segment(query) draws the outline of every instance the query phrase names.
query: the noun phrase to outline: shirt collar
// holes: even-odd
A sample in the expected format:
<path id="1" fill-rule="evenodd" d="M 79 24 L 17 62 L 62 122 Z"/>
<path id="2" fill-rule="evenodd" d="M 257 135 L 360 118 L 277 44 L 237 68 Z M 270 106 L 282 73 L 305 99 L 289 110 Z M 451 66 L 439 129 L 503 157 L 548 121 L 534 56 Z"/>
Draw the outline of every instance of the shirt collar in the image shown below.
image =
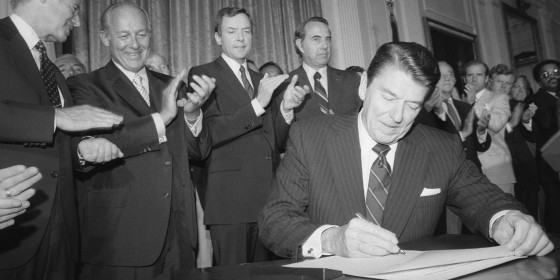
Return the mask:
<path id="1" fill-rule="evenodd" d="M 304 62 L 302 64 L 303 68 L 306 73 L 308 77 L 310 82 L 313 82 L 314 78 L 313 77 L 317 71 L 318 72 L 321 74 L 321 80 L 325 79 L 326 81 L 327 77 L 327 66 L 325 66 L 317 70 L 308 65 Z"/>
<path id="2" fill-rule="evenodd" d="M 547 91 L 546 92 L 555 97 L 558 95 L 554 92 L 548 91 Z"/>
<path id="3" fill-rule="evenodd" d="M 10 18 L 16 27 L 18 31 L 28 46 L 29 49 L 33 49 L 40 39 L 34 29 L 26 22 L 20 17 L 16 14 L 12 14 L 11 13 Z"/>
<path id="4" fill-rule="evenodd" d="M 248 71 L 246 60 L 241 64 L 223 53 L 222 52 L 221 56 L 232 70 L 236 75 L 239 73 L 240 65 L 242 65 L 245 69 L 247 74 L 248 74 L 247 69 Z"/>
<path id="5" fill-rule="evenodd" d="M 478 100 L 484 93 L 486 89 L 484 87 L 483 89 L 476 93 L 475 96 L 476 100 Z"/>
<path id="6" fill-rule="evenodd" d="M 133 81 L 133 80 L 136 75 L 137 74 L 141 76 L 144 81 L 148 81 L 148 79 L 146 69 L 145 67 L 142 68 L 136 73 L 125 69 L 113 59 L 113 62 L 121 72 L 123 72 L 127 78 L 131 81 Z"/>

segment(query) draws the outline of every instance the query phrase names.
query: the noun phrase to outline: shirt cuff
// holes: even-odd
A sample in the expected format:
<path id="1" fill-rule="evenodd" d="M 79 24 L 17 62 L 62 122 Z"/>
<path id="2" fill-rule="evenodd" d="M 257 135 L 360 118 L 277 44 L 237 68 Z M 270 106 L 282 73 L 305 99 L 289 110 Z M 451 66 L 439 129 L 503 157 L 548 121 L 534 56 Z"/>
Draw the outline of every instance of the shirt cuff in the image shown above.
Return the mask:
<path id="1" fill-rule="evenodd" d="M 496 220 L 505 215 L 512 210 L 503 210 L 497 213 L 493 216 L 492 217 L 489 224 L 489 236 L 492 240 L 493 238 L 492 233 L 492 229 L 493 225 L 496 221 Z"/>
<path id="2" fill-rule="evenodd" d="M 185 121 L 188 127 L 194 136 L 197 137 L 202 129 L 202 120 L 201 122 L 203 115 L 202 110 L 200 110 L 200 113 L 195 122 L 191 124 L 187 118 L 186 115 L 183 114 Z"/>
<path id="3" fill-rule="evenodd" d="M 532 131 L 532 119 L 530 119 L 529 122 L 525 123 L 526 122 L 522 122 L 523 126 L 528 130 L 526 131 Z"/>
<path id="4" fill-rule="evenodd" d="M 323 225 L 314 231 L 306 241 L 302 245 L 302 256 L 309 258 L 311 257 L 317 259 L 324 255 L 332 255 L 330 254 L 322 252 L 322 247 L 321 236 L 324 231 L 330 228 L 338 227 L 334 225 Z"/>
<path id="5" fill-rule="evenodd" d="M 165 124 L 162 119 L 159 113 L 153 113 L 151 115 L 154 121 L 154 123 L 156 127 L 156 132 L 157 130 L 159 144 L 163 143 L 167 141 L 166 135 L 166 131 Z"/>
<path id="6" fill-rule="evenodd" d="M 256 98 L 252 100 L 251 103 L 257 117 L 258 117 L 264 114 L 265 113 L 265 109 L 261 106 L 257 99 Z"/>
<path id="7" fill-rule="evenodd" d="M 293 121 L 294 117 L 293 109 L 291 110 L 284 110 L 283 105 L 284 101 L 282 101 L 280 105 L 280 109 L 281 113 L 284 118 L 284 119 L 289 126 Z"/>
<path id="8" fill-rule="evenodd" d="M 510 122 L 507 122 L 505 127 L 507 132 L 510 133 L 514 130 L 513 129 L 509 123 Z"/>

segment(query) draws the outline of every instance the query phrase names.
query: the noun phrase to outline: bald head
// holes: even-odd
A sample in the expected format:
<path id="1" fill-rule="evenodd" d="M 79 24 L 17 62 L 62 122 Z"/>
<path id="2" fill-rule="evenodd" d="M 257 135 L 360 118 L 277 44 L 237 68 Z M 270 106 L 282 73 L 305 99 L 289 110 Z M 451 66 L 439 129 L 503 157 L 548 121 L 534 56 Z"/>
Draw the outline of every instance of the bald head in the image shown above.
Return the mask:
<path id="1" fill-rule="evenodd" d="M 162 56 L 156 53 L 151 53 L 148 57 L 146 61 L 145 66 L 150 70 L 164 74 L 169 75 L 170 75 L 170 71 L 168 67 L 167 60 Z"/>

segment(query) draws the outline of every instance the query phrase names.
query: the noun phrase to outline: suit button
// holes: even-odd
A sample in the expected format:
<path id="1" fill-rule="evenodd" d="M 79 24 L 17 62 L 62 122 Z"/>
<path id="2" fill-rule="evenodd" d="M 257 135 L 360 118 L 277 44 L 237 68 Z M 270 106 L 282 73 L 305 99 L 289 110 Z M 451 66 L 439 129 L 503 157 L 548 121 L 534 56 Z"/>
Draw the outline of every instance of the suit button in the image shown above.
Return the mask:
<path id="1" fill-rule="evenodd" d="M 170 193 L 166 192 L 164 195 L 165 198 L 169 198 L 170 197 Z"/>
<path id="2" fill-rule="evenodd" d="M 194 168 L 191 167 L 190 170 L 191 173 L 194 172 Z"/>
<path id="3" fill-rule="evenodd" d="M 171 162 L 170 161 L 166 161 L 164 164 L 167 166 L 171 166 Z"/>
<path id="4" fill-rule="evenodd" d="M 57 171 L 54 171 L 50 172 L 51 177 L 56 178 L 57 178 L 59 174 L 58 173 Z"/>
<path id="5" fill-rule="evenodd" d="M 271 156 L 269 155 L 268 155 L 264 158 L 267 160 L 271 160 Z"/>

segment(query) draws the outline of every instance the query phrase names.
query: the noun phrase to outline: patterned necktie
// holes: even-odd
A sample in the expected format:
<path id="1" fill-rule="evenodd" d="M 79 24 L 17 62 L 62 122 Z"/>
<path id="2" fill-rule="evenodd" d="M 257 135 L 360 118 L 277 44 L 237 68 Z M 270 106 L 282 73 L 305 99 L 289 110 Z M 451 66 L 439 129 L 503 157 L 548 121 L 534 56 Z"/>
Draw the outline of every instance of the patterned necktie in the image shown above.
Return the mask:
<path id="1" fill-rule="evenodd" d="M 443 100 L 447 106 L 447 114 L 451 119 L 452 122 L 457 130 L 458 131 L 460 131 L 461 125 L 461 121 L 456 111 L 448 98 Z"/>
<path id="2" fill-rule="evenodd" d="M 142 83 L 142 77 L 138 74 L 136 74 L 132 81 L 134 85 L 148 106 L 150 106 L 150 101 L 149 94 L 145 88 Z"/>
<path id="3" fill-rule="evenodd" d="M 328 98 L 326 91 L 320 82 L 321 76 L 320 72 L 316 72 L 313 77 L 314 79 L 314 92 L 319 98 L 318 97 L 318 102 L 320 109 L 321 112 L 326 115 L 333 114 L 329 107 Z"/>
<path id="4" fill-rule="evenodd" d="M 246 68 L 241 65 L 240 70 L 238 71 L 240 71 L 243 84 L 244 87 L 251 100 L 254 98 L 254 92 L 253 88 L 246 75 L 245 71 L 247 71 L 244 69 Z"/>
<path id="5" fill-rule="evenodd" d="M 49 100 L 53 107 L 60 107 L 62 106 L 57 83 L 55 75 L 55 70 L 56 66 L 50 61 L 47 55 L 46 48 L 43 42 L 39 41 L 34 48 L 40 52 L 40 70 L 43 82 L 46 88 L 48 94 Z"/>
<path id="6" fill-rule="evenodd" d="M 391 168 L 387 161 L 386 156 L 390 149 L 389 146 L 382 144 L 378 144 L 372 149 L 378 156 L 378 157 L 371 166 L 367 194 L 366 198 L 367 218 L 378 225 L 381 226 L 383 218 L 383 213 L 389 190 L 391 181 Z"/>

